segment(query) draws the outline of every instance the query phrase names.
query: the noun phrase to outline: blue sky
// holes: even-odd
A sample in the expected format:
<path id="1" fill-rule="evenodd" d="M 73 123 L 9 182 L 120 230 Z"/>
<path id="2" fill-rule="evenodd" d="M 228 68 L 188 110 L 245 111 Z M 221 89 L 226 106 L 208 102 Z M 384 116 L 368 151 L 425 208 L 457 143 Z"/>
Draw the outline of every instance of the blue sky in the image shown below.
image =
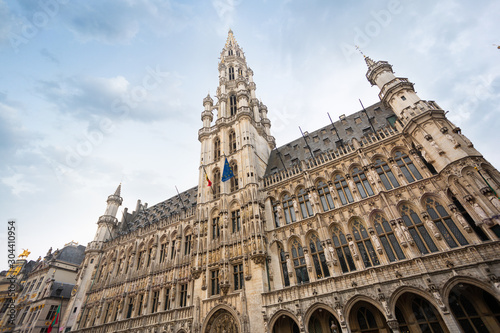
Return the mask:
<path id="1" fill-rule="evenodd" d="M 268 106 L 272 133 L 280 146 L 298 137 L 300 129 L 312 131 L 329 123 L 327 112 L 334 118 L 360 110 L 359 99 L 368 106 L 378 101 L 378 90 L 365 79 L 366 65 L 353 46 L 358 43 L 364 53 L 376 60 L 388 60 L 398 76 L 410 78 L 421 99 L 435 100 L 495 167 L 500 165 L 496 136 L 500 122 L 500 50 L 492 44 L 500 44 L 500 2 L 496 1 L 384 1 L 252 1 L 245 0 L 175 1 L 134 0 L 120 1 L 74 0 L 0 1 L 0 224 L 0 245 L 5 251 L 7 220 L 17 219 L 17 253 L 27 248 L 31 251 L 30 260 L 45 255 L 49 247 L 58 248 L 73 240 L 85 245 L 94 237 L 98 217 L 104 213 L 107 198 L 122 181 L 123 208 L 134 209 L 137 198 L 152 205 L 175 195 L 175 185 L 182 191 L 196 185 L 200 150 L 197 133 L 201 125 L 202 100 L 209 93 L 214 93 L 218 83 L 217 61 L 230 28 L 243 49 L 257 85 L 257 96 Z M 0 254 L 0 269 L 6 269 L 6 254 Z"/>

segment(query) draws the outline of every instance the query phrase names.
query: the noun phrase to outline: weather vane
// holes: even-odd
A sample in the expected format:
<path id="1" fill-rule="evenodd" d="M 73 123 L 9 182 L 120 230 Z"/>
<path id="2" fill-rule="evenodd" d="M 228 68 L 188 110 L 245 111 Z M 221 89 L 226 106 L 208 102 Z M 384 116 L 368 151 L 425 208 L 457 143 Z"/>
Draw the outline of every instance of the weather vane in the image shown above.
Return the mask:
<path id="1" fill-rule="evenodd" d="M 360 46 L 355 45 L 355 48 L 359 51 L 362 56 L 363 54 L 363 57 L 366 57 L 362 51 L 359 47 Z"/>

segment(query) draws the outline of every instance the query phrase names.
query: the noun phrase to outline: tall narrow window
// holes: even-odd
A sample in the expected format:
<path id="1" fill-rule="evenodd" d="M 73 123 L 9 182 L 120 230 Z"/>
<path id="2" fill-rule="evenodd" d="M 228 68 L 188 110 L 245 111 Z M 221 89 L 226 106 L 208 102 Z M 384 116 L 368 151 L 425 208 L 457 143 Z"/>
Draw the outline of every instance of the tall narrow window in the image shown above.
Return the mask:
<path id="1" fill-rule="evenodd" d="M 489 237 L 484 232 L 481 228 L 480 226 L 476 225 L 476 224 L 472 218 L 462 205 L 456 198 L 457 197 L 452 197 L 453 204 L 457 207 L 458 212 L 462 214 L 466 221 L 473 230 L 482 241 L 488 241 Z"/>
<path id="2" fill-rule="evenodd" d="M 176 252 L 176 241 L 174 238 L 171 243 L 171 256 L 170 258 L 171 260 L 175 258 Z"/>
<path id="3" fill-rule="evenodd" d="M 390 262 L 392 262 L 397 259 L 401 260 L 405 258 L 404 254 L 399 244 L 389 223 L 381 213 L 376 213 L 374 220 L 374 226 L 380 240 L 384 248 Z"/>
<path id="4" fill-rule="evenodd" d="M 165 261 L 167 253 L 167 245 L 166 243 L 162 243 L 160 247 L 160 257 L 159 259 L 161 264 L 162 263 Z"/>
<path id="5" fill-rule="evenodd" d="M 169 310 L 170 308 L 170 288 L 166 288 L 165 290 L 164 301 L 164 311 Z"/>
<path id="6" fill-rule="evenodd" d="M 142 251 L 139 251 L 138 259 L 137 261 L 137 265 L 136 269 L 139 269 L 140 268 L 142 263 L 144 260 L 145 252 L 147 251 L 143 250 L 140 250 Z"/>
<path id="7" fill-rule="evenodd" d="M 51 305 L 50 309 L 49 310 L 45 319 L 45 320 L 49 320 L 53 319 L 54 316 L 57 310 L 58 306 L 59 305 Z"/>
<path id="8" fill-rule="evenodd" d="M 211 273 L 210 277 L 211 285 L 211 295 L 216 295 L 220 294 L 219 275 L 219 270 L 213 270 L 209 273 Z"/>
<path id="9" fill-rule="evenodd" d="M 313 216 L 313 212 L 309 198 L 308 194 L 303 187 L 299 192 L 298 195 L 299 206 L 300 206 L 302 216 L 304 219 Z"/>
<path id="10" fill-rule="evenodd" d="M 230 112 L 230 116 L 234 116 L 236 114 L 237 110 L 237 100 L 235 95 L 230 95 L 229 100 Z"/>
<path id="11" fill-rule="evenodd" d="M 142 313 L 142 308 L 144 300 L 144 294 L 141 294 L 139 297 L 138 307 L 137 316 L 141 316 L 142 315 L 141 311 Z"/>
<path id="12" fill-rule="evenodd" d="M 451 218 L 443 206 L 438 202 L 432 198 L 426 198 L 426 205 L 427 211 L 437 227 L 450 248 L 453 248 L 458 246 L 457 242 L 463 246 L 468 244 L 467 240 L 464 237 Z"/>
<path id="13" fill-rule="evenodd" d="M 319 279 L 325 277 L 329 277 L 330 275 L 323 247 L 321 243 L 317 234 L 313 233 L 310 239 L 309 245 L 316 273 L 316 277 Z"/>
<path id="14" fill-rule="evenodd" d="M 275 227 L 280 227 L 280 219 L 279 215 L 280 203 L 281 202 L 272 200 L 271 202 L 273 210 L 273 214 L 275 225 Z"/>
<path id="15" fill-rule="evenodd" d="M 362 170 L 358 168 L 354 168 L 352 173 L 352 177 L 361 196 L 363 198 L 374 195 L 374 193 L 369 183 L 365 174 Z"/>
<path id="16" fill-rule="evenodd" d="M 355 265 L 353 261 L 351 253 L 349 249 L 348 243 L 346 238 L 342 231 L 337 227 L 333 228 L 333 233 L 332 237 L 334 246 L 343 272 L 345 273 L 351 271 L 355 271 L 356 269 Z"/>
<path id="17" fill-rule="evenodd" d="M 213 195 L 214 199 L 219 198 L 220 194 L 220 187 L 221 177 L 219 169 L 215 169 L 213 173 L 213 181 L 212 185 Z"/>
<path id="18" fill-rule="evenodd" d="M 317 184 L 316 188 L 317 188 L 322 207 L 325 212 L 327 211 L 335 208 L 331 194 L 329 188 L 327 184 L 321 181 Z"/>
<path id="19" fill-rule="evenodd" d="M 218 239 L 220 235 L 219 219 L 218 215 L 217 217 L 212 218 L 212 239 Z"/>
<path id="20" fill-rule="evenodd" d="M 349 201 L 349 203 L 353 202 L 353 197 L 346 181 L 344 177 L 339 174 L 338 173 L 335 177 L 334 183 L 338 194 L 341 201 L 343 205 L 346 205 Z"/>
<path id="21" fill-rule="evenodd" d="M 127 312 L 126 319 L 131 318 L 133 310 L 134 301 L 134 297 L 130 297 L 129 300 Z"/>
<path id="22" fill-rule="evenodd" d="M 234 176 L 230 178 L 230 191 L 232 192 L 238 190 L 239 186 L 238 181 L 238 170 L 237 165 L 235 161 L 233 161 L 232 163 L 231 161 L 230 167 L 234 175 Z"/>
<path id="23" fill-rule="evenodd" d="M 374 249 L 369 236 L 365 228 L 359 221 L 355 221 L 352 228 L 353 234 L 355 240 L 362 260 L 366 268 L 378 265 L 380 264 L 376 253 Z"/>
<path id="24" fill-rule="evenodd" d="M 229 153 L 231 154 L 235 152 L 237 147 L 236 146 L 236 135 L 234 131 L 232 129 L 229 134 Z"/>
<path id="25" fill-rule="evenodd" d="M 151 262 L 151 257 L 153 248 L 151 246 L 148 250 L 147 255 L 147 262 L 146 267 L 149 267 Z"/>
<path id="26" fill-rule="evenodd" d="M 180 285 L 180 295 L 179 306 L 181 307 L 185 307 L 187 304 L 187 283 Z"/>
<path id="27" fill-rule="evenodd" d="M 282 202 L 283 208 L 286 224 L 289 224 L 296 221 L 295 210 L 294 212 L 293 202 L 292 198 L 287 194 L 283 197 Z"/>
<path id="28" fill-rule="evenodd" d="M 233 265 L 233 270 L 234 286 L 234 290 L 238 290 L 243 288 L 244 279 L 243 278 L 243 264 L 241 263 L 239 264 Z"/>
<path id="29" fill-rule="evenodd" d="M 430 252 L 434 252 L 438 251 L 438 250 L 428 232 L 426 228 L 417 214 L 407 205 L 402 205 L 401 209 L 401 213 L 403 220 L 418 248 L 422 254 L 426 254 Z"/>
<path id="30" fill-rule="evenodd" d="M 292 243 L 291 251 L 297 280 L 297 284 L 305 283 L 309 283 L 309 278 L 303 249 L 301 245 L 296 238 Z"/>
<path id="31" fill-rule="evenodd" d="M 414 165 L 411 160 L 406 153 L 399 151 L 395 153 L 395 160 L 401 170 L 405 176 L 408 182 L 410 183 L 415 181 L 415 179 L 418 180 L 422 179 L 421 175 Z"/>
<path id="32" fill-rule="evenodd" d="M 235 78 L 234 71 L 234 67 L 229 67 L 229 80 L 234 80 Z"/>
<path id="33" fill-rule="evenodd" d="M 232 231 L 232 233 L 239 232 L 241 227 L 240 215 L 240 211 L 239 209 L 231 212 Z"/>
<path id="34" fill-rule="evenodd" d="M 187 235 L 185 236 L 184 247 L 184 255 L 189 255 L 191 251 L 191 235 Z"/>
<path id="35" fill-rule="evenodd" d="M 214 161 L 220 160 L 219 159 L 221 155 L 221 145 L 219 137 L 216 137 L 213 142 L 214 146 Z"/>
<path id="36" fill-rule="evenodd" d="M 394 175 L 389 166 L 386 162 L 381 159 L 376 159 L 374 164 L 376 172 L 378 173 L 380 178 L 386 189 L 387 190 L 391 190 L 392 188 L 396 188 L 400 186 L 400 185 Z"/>
<path id="37" fill-rule="evenodd" d="M 284 286 L 286 287 L 290 285 L 286 256 L 285 251 L 284 251 L 282 246 L 280 245 L 278 245 L 278 250 L 280 257 L 280 262 L 283 279 Z"/>
<path id="38" fill-rule="evenodd" d="M 159 295 L 159 291 L 154 291 L 153 293 L 152 306 L 151 313 L 153 313 L 157 312 L 158 306 Z"/>

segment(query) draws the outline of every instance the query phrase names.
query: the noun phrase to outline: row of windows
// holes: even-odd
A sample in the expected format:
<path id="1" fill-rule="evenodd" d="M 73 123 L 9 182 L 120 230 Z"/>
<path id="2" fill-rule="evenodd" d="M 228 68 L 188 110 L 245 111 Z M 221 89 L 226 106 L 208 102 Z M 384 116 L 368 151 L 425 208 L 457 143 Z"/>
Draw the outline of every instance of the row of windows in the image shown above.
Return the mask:
<path id="1" fill-rule="evenodd" d="M 366 268 L 380 265 L 379 253 L 385 253 L 389 262 L 406 259 L 400 244 L 398 239 L 393 228 L 382 213 L 377 213 L 374 217 L 373 224 L 375 233 L 371 237 L 364 225 L 359 220 L 353 221 L 351 229 L 353 239 L 348 239 L 341 229 L 337 226 L 332 229 L 332 240 L 333 247 L 329 249 L 332 258 L 337 257 L 341 269 L 344 273 L 357 270 L 353 258 L 359 258 Z M 443 206 L 433 198 L 427 198 L 426 203 L 427 212 L 432 220 L 426 226 L 410 205 L 402 205 L 400 211 L 404 224 L 405 236 L 401 235 L 400 238 L 409 236 L 422 254 L 426 254 L 439 251 L 428 229 L 434 228 L 431 223 L 438 229 L 447 245 L 451 248 L 468 245 L 468 242 Z M 295 238 L 290 244 L 291 261 L 287 261 L 286 254 L 284 249 L 280 244 L 278 249 L 285 287 L 290 285 L 289 268 L 294 270 L 297 278 L 297 283 L 309 282 L 309 279 L 304 251 L 299 241 Z M 308 245 L 316 277 L 321 278 L 330 276 L 322 243 L 319 239 L 317 234 L 313 232 Z M 294 267 L 287 267 L 291 263 Z"/>
<path id="2" fill-rule="evenodd" d="M 241 229 L 241 212 L 238 208 L 237 210 L 231 211 L 231 231 L 232 233 L 239 232 Z M 219 216 L 216 216 L 212 218 L 211 225 L 211 231 L 212 239 L 218 239 L 220 236 L 220 220 Z"/>
<path id="3" fill-rule="evenodd" d="M 150 267 L 153 261 L 153 251 L 154 247 L 151 246 L 147 249 L 143 248 L 138 251 L 137 259 L 135 261 L 133 257 L 121 258 L 118 260 L 118 264 L 114 276 L 118 276 L 120 274 L 127 274 L 132 269 L 138 270 L 142 268 L 146 268 Z M 177 240 L 175 239 L 170 242 L 170 246 L 166 243 L 160 244 L 158 260 L 159 264 L 162 264 L 166 262 L 167 258 L 174 259 L 177 252 L 176 248 L 177 244 Z M 192 246 L 192 236 L 187 234 L 184 238 L 184 252 L 183 250 L 184 257 L 190 255 Z M 103 264 L 100 269 L 98 277 L 105 281 L 109 276 L 113 275 L 113 271 L 106 271 L 108 265 Z M 112 264 L 109 268 L 113 268 Z"/>
<path id="4" fill-rule="evenodd" d="M 229 154 L 231 154 L 235 152 L 237 148 L 236 141 L 236 135 L 234 130 L 229 131 Z M 218 161 L 220 159 L 221 155 L 221 142 L 219 137 L 216 137 L 213 142 L 214 146 L 214 161 Z"/>
<path id="5" fill-rule="evenodd" d="M 323 211 L 328 211 L 334 209 L 335 205 L 332 196 L 332 191 L 337 195 L 343 206 L 354 201 L 350 186 L 343 175 L 337 174 L 334 178 L 332 187 L 329 187 L 325 182 L 321 181 L 316 184 L 316 189 Z M 295 210 L 293 204 L 293 199 L 286 193 L 280 202 L 275 201 L 272 203 L 274 219 L 276 227 L 281 226 L 280 216 L 279 212 L 282 210 L 285 224 L 289 224 L 296 221 Z M 422 176 L 405 153 L 400 152 L 396 152 L 394 159 L 409 183 L 422 179 Z M 369 196 L 373 196 L 374 192 L 366 175 L 362 169 L 356 167 L 352 171 L 351 175 L 353 183 L 361 198 L 365 198 Z M 375 164 L 375 168 L 385 188 L 388 190 L 399 187 L 400 185 L 387 163 L 380 159 L 376 159 Z M 312 209 L 309 196 L 305 189 L 301 189 L 297 195 L 300 207 L 302 218 L 307 218 L 313 215 Z"/>
<path id="6" fill-rule="evenodd" d="M 243 288 L 244 284 L 243 267 L 243 263 L 239 263 L 232 266 L 233 288 L 235 290 L 239 290 Z M 219 281 L 220 271 L 217 269 L 210 271 L 210 295 L 220 295 L 220 279 Z"/>

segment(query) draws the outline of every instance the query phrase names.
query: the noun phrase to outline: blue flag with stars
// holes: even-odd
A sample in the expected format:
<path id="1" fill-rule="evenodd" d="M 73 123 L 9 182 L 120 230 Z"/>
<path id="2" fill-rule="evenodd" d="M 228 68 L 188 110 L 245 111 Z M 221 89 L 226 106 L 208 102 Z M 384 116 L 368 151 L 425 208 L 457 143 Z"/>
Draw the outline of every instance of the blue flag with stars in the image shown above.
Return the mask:
<path id="1" fill-rule="evenodd" d="M 225 158 L 224 168 L 223 170 L 222 179 L 221 177 L 222 182 L 228 181 L 230 179 L 235 176 L 234 175 L 233 172 L 228 162 L 227 158 Z"/>

